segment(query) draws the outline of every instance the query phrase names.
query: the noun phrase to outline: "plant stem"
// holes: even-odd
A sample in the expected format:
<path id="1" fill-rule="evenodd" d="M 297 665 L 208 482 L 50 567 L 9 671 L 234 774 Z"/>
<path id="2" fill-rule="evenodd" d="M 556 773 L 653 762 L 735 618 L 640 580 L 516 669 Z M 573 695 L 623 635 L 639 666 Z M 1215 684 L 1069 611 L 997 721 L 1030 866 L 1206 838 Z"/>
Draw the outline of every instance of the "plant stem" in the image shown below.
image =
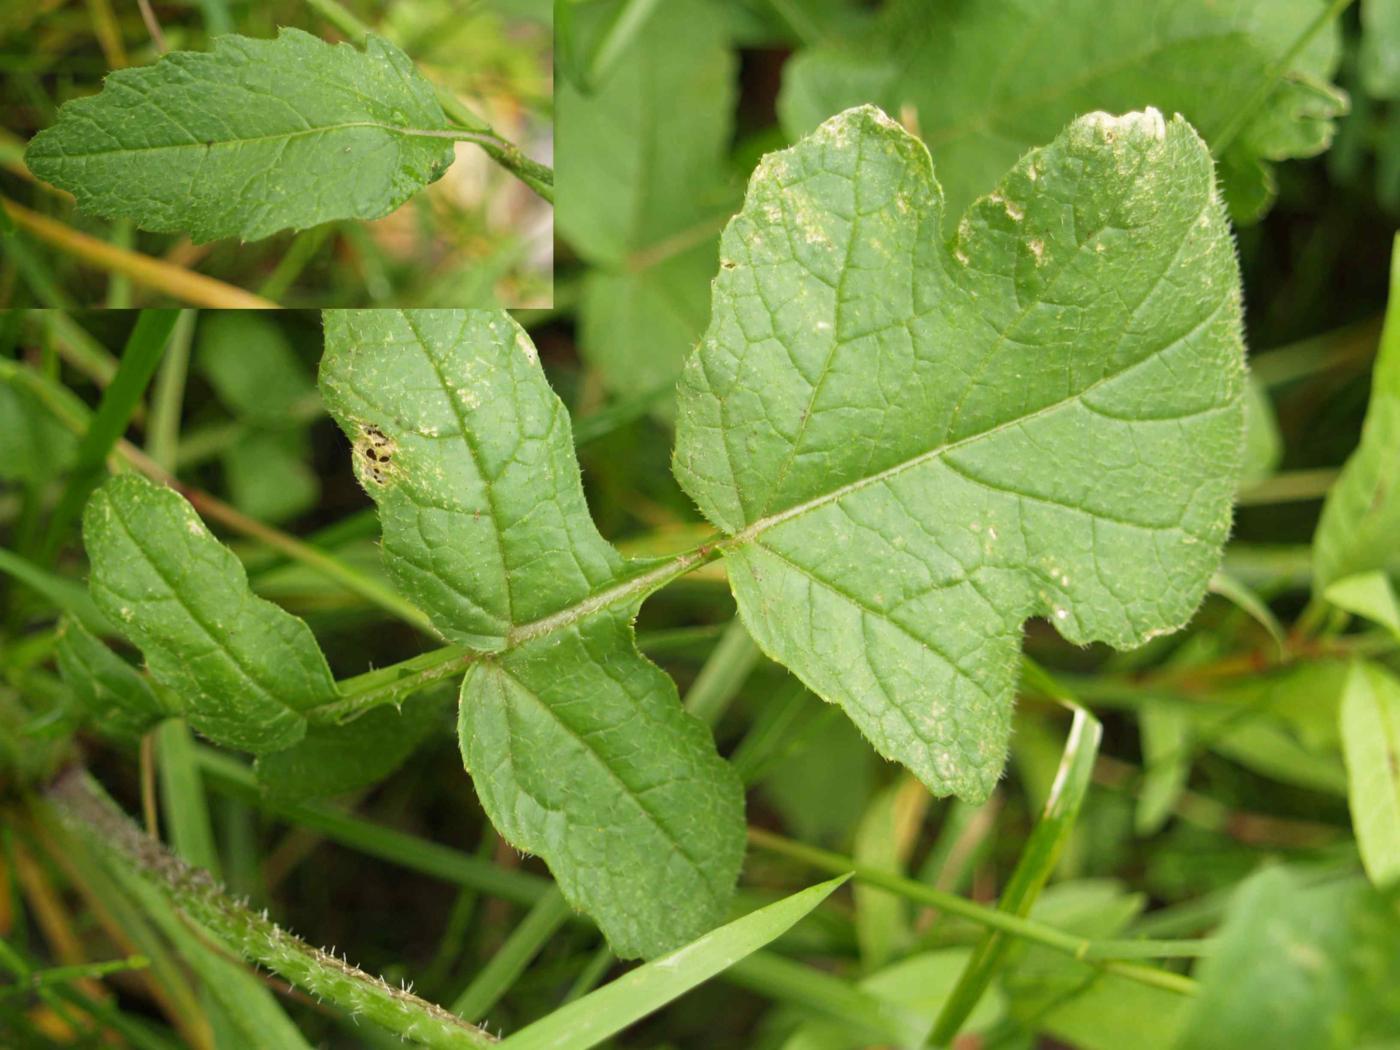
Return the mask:
<path id="1" fill-rule="evenodd" d="M 550 203 L 554 202 L 552 169 L 528 157 L 515 145 L 496 133 L 492 128 L 469 110 L 453 93 L 438 85 L 433 85 L 436 95 L 445 115 L 472 134 L 466 136 L 447 132 L 439 133 L 445 136 L 473 142 L 496 161 Z M 336 0 L 306 0 L 307 4 L 350 40 L 362 46 L 372 29 Z"/>
<path id="2" fill-rule="evenodd" d="M 0 205 L 17 226 L 55 247 L 91 265 L 128 277 L 135 283 L 161 292 L 190 305 L 227 309 L 277 309 L 278 304 L 225 283 L 187 269 L 106 243 L 4 198 L 0 198 Z"/>
<path id="3" fill-rule="evenodd" d="M 681 553 L 644 572 L 627 578 L 570 606 L 534 621 L 511 628 L 499 649 L 491 652 L 478 652 L 462 646 L 446 646 L 339 683 L 340 699 L 304 711 L 305 716 L 317 725 L 342 723 L 384 703 L 397 702 L 428 685 L 459 672 L 476 659 L 491 656 L 565 628 L 607 608 L 640 599 L 679 576 L 719 556 L 719 544 L 707 543 Z"/>
<path id="4" fill-rule="evenodd" d="M 738 617 L 734 616 L 682 700 L 685 709 L 712 727 L 716 725 L 740 690 L 759 660 L 760 652 Z"/>
<path id="5" fill-rule="evenodd" d="M 336 957 L 311 946 L 227 896 L 206 872 L 190 867 L 144 835 L 85 772 L 75 767 L 64 774 L 46 792 L 66 827 L 111 860 L 129 868 L 158 885 L 180 911 L 244 957 L 267 968 L 314 995 L 331 1002 L 355 1017 L 363 1017 L 401 1036 L 441 1050 L 487 1047 L 494 1042 L 491 1036 L 445 1010 L 367 974 Z"/>
<path id="6" fill-rule="evenodd" d="M 1322 499 L 1330 490 L 1340 473 L 1336 467 L 1283 472 L 1250 485 L 1237 493 L 1236 502 L 1238 506 L 1264 505 Z"/>
<path id="7" fill-rule="evenodd" d="M 1195 994 L 1196 984 L 1193 980 L 1171 972 L 1104 958 L 1115 950 L 1152 952 L 1161 957 L 1204 954 L 1209 951 L 1207 943 L 1189 942 L 1189 950 L 1184 950 L 1181 942 L 1158 942 L 1150 948 L 1138 942 L 1094 941 L 1033 920 L 997 910 L 904 877 L 857 863 L 852 858 L 790 840 L 762 829 L 749 827 L 748 836 L 750 844 L 798 861 L 819 870 L 835 873 L 851 872 L 854 878 L 913 900 L 974 921 L 985 927 L 1028 940 L 1137 981 L 1187 994 Z"/>

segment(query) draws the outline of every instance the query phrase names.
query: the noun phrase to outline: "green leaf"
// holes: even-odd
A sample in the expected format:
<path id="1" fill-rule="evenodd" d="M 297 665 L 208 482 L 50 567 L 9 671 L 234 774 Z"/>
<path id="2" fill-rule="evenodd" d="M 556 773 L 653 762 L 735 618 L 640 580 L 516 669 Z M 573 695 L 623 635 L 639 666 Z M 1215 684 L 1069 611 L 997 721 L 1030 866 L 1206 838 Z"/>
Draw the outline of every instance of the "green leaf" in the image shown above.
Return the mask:
<path id="1" fill-rule="evenodd" d="M 403 763 L 434 729 L 444 728 L 444 717 L 450 694 L 442 691 L 434 696 L 421 696 L 401 709 L 390 707 L 377 708 L 343 725 L 312 725 L 300 741 L 287 750 L 260 755 L 255 763 L 260 787 L 276 797 L 298 800 L 342 794 L 379 781 Z"/>
<path id="2" fill-rule="evenodd" d="M 1269 1050 L 1346 1050 L 1366 1046 L 1390 1046 L 1400 1034 L 1400 920 L 1394 907 L 1361 882 L 1351 881 L 1308 887 L 1290 870 L 1276 867 L 1250 877 L 1235 892 L 1212 954 L 1197 967 L 1202 989 L 1178 1050 L 1224 1050 L 1250 1044 L 1266 1033 Z"/>
<path id="3" fill-rule="evenodd" d="M 1019 0 L 990 4 L 941 4 L 935 16 L 922 0 L 890 2 L 869 35 L 805 50 L 786 66 L 778 111 L 791 138 L 811 130 L 829 115 L 861 103 L 873 103 L 910 120 L 933 152 L 950 211 L 960 213 L 976 195 L 986 192 L 1024 150 L 1048 141 L 1076 115 L 1097 110 L 1121 112 L 1149 107 L 1182 115 L 1211 142 L 1231 124 L 1242 101 L 1274 78 L 1276 64 L 1287 58 L 1283 79 L 1271 89 L 1263 107 L 1226 152 L 1227 166 L 1249 180 L 1250 204 L 1228 178 L 1227 193 L 1238 215 L 1254 217 L 1274 194 L 1267 162 L 1320 153 L 1331 141 L 1335 119 L 1347 111 L 1347 96 L 1329 82 L 1340 53 L 1335 28 L 1320 34 L 1297 55 L 1288 54 L 1322 10 L 1321 0 L 1150 0 L 1107 8 L 1097 0 Z"/>
<path id="4" fill-rule="evenodd" d="M 669 954 L 637 968 L 587 996 L 557 1010 L 504 1041 L 501 1046 L 510 1050 L 587 1050 L 663 1006 L 781 936 L 828 897 L 848 876 L 842 876 L 810 887 L 742 917 Z"/>
<path id="5" fill-rule="evenodd" d="M 673 681 L 636 651 L 630 624 L 644 595 L 676 570 L 626 562 L 596 531 L 585 503 L 566 410 L 549 388 L 528 337 L 505 313 L 488 311 L 329 311 L 325 316 L 327 350 L 320 371 L 324 400 L 354 445 L 356 474 L 379 506 L 387 565 L 398 586 L 449 636 L 482 651 L 463 681 L 459 724 L 463 755 L 488 816 L 509 842 L 544 857 L 569 902 L 593 915 L 619 956 L 654 956 L 695 937 L 723 919 L 743 853 L 742 792 L 736 774 L 717 754 L 705 725 L 682 710 Z"/>
<path id="6" fill-rule="evenodd" d="M 81 208 L 109 218 L 127 218 L 148 231 L 188 233 L 197 243 L 230 236 L 253 241 L 287 228 L 302 229 L 336 219 L 372 219 L 384 216 L 443 174 L 453 158 L 447 121 L 431 87 L 397 46 L 371 35 L 362 52 L 348 44 L 331 45 L 295 28 L 283 28 L 274 41 L 219 35 L 210 53 L 172 52 L 150 66 L 116 71 L 108 76 L 100 94 L 63 105 L 56 124 L 33 137 L 24 157 L 33 174 L 73 193 Z"/>
<path id="7" fill-rule="evenodd" d="M 1400 602 L 1389 577 L 1379 569 L 1343 577 L 1328 585 L 1322 594 L 1325 600 L 1351 613 L 1365 617 L 1400 635 Z"/>
<path id="8" fill-rule="evenodd" d="M 0 457 L 0 481 L 35 484 L 48 481 L 73 466 L 78 440 L 53 414 L 32 389 L 16 377 L 0 376 L 0 447 L 4 447 L 4 455 Z"/>
<path id="9" fill-rule="evenodd" d="M 308 625 L 277 606 L 253 595 L 237 557 L 209 533 L 191 506 L 174 491 L 131 474 L 110 479 L 92 496 L 84 513 L 83 534 L 91 565 L 90 589 L 95 603 L 143 652 L 152 675 L 180 697 L 191 725 L 217 743 L 254 752 L 284 750 L 304 735 L 307 722 L 300 712 L 336 698 L 336 686 Z"/>
<path id="10" fill-rule="evenodd" d="M 1361 7 L 1362 40 L 1360 50 L 1360 68 L 1362 83 L 1369 93 L 1379 98 L 1394 98 L 1400 96 L 1400 0 L 1362 0 Z"/>
<path id="11" fill-rule="evenodd" d="M 916 780 L 905 775 L 877 793 L 866 808 L 856 829 L 852 849 L 853 859 L 864 866 L 903 876 L 920 830 L 929 799 L 928 794 Z M 853 888 L 856 936 L 863 966 L 867 971 L 880 970 L 906 948 L 912 936 L 910 909 L 907 901 L 881 888 L 858 883 Z M 821 771 L 829 776 L 831 767 L 821 766 Z"/>
<path id="12" fill-rule="evenodd" d="M 214 311 L 201 314 L 197 333 L 196 366 L 215 389 L 221 402 L 235 415 L 274 427 L 286 427 L 301 405 L 315 398 L 315 386 L 288 338 L 284 326 L 252 311 Z"/>
<path id="13" fill-rule="evenodd" d="M 1165 825 L 1188 782 L 1193 758 L 1192 725 L 1189 716 L 1174 704 L 1149 702 L 1140 706 L 1138 719 L 1144 770 L 1134 814 L 1134 830 L 1139 837 L 1154 835 Z"/>
<path id="14" fill-rule="evenodd" d="M 1319 593 L 1341 578 L 1379 569 L 1400 581 L 1400 460 L 1400 236 L 1393 243 L 1388 310 L 1372 378 L 1371 392 L 1359 447 L 1350 457 L 1326 499 L 1313 542 L 1315 588 Z"/>
<path id="15" fill-rule="evenodd" d="M 1341 712 L 1340 728 L 1347 773 L 1350 810 L 1363 865 L 1372 883 L 1384 889 L 1400 880 L 1400 681 L 1380 665 L 1357 662 L 1348 676 Z"/>
<path id="16" fill-rule="evenodd" d="M 139 735 L 165 718 L 181 713 L 154 692 L 144 678 L 129 664 L 96 638 L 78 620 L 65 616 L 60 624 L 56 654 L 59 672 L 83 708 L 101 727 L 126 735 Z"/>
<path id="17" fill-rule="evenodd" d="M 243 512 L 262 521 L 281 522 L 305 512 L 315 505 L 320 491 L 319 479 L 307 461 L 310 455 L 303 433 L 294 432 L 256 432 L 245 435 L 223 453 L 222 462 L 231 501 Z"/>
<path id="18" fill-rule="evenodd" d="M 1186 623 L 1202 597 L 1227 534 L 1243 436 L 1239 274 L 1208 151 L 1184 120 L 1146 113 L 1081 117 L 1047 148 L 1032 152 L 965 216 L 951 242 L 943 242 L 941 198 L 925 148 L 876 109 L 865 107 L 839 115 L 797 146 L 763 160 L 743 209 L 724 234 L 712 323 L 682 378 L 674 473 L 707 517 L 729 536 L 720 543 L 744 623 L 760 647 L 852 718 L 882 754 L 905 764 L 935 793 L 985 799 L 1004 767 L 1022 622 L 1043 615 L 1071 642 L 1134 646 Z"/>
<path id="19" fill-rule="evenodd" d="M 580 307 L 581 351 L 614 392 L 633 394 L 673 384 L 684 359 L 709 317 L 708 282 L 715 269 L 719 228 L 738 201 L 726 171 L 734 105 L 737 60 L 725 37 L 721 11 L 726 5 L 700 0 L 668 0 L 665 13 L 648 18 L 617 57 L 605 79 L 586 94 L 564 78 L 558 87 L 558 156 L 571 175 L 560 186 L 557 217 L 560 232 L 591 268 L 584 282 Z M 583 37 L 604 32 L 608 4 L 579 5 L 574 18 Z"/>

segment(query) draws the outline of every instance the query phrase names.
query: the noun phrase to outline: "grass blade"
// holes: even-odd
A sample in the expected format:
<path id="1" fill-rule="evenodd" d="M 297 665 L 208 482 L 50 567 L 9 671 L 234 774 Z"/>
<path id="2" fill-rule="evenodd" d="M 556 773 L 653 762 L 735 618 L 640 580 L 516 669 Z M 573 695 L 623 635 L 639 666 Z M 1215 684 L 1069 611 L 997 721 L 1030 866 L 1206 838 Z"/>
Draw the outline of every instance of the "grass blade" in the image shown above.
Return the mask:
<path id="1" fill-rule="evenodd" d="M 48 564 L 52 562 L 69 526 L 102 476 L 107 457 L 126 428 L 158 365 L 179 315 L 176 310 L 142 310 L 127 342 L 117 372 L 104 391 L 99 405 L 79 443 L 73 472 L 51 519 L 41 563 Z"/>
<path id="2" fill-rule="evenodd" d="M 813 886 L 716 929 L 684 947 L 637 968 L 600 989 L 560 1009 L 504 1041 L 500 1046 L 514 1050 L 584 1050 L 597 1044 L 658 1009 L 777 938 L 825 900 L 849 876 L 843 876 Z"/>
<path id="3" fill-rule="evenodd" d="M 1041 817 L 1027 843 L 999 901 L 999 910 L 1023 917 L 1027 915 L 1053 871 L 1076 820 L 1091 779 L 1103 728 L 1098 720 L 1085 709 L 1076 705 L 1064 754 Z M 936 1021 L 928 1046 L 948 1046 L 981 998 L 1000 965 L 1010 942 L 1006 932 L 987 930 Z"/>

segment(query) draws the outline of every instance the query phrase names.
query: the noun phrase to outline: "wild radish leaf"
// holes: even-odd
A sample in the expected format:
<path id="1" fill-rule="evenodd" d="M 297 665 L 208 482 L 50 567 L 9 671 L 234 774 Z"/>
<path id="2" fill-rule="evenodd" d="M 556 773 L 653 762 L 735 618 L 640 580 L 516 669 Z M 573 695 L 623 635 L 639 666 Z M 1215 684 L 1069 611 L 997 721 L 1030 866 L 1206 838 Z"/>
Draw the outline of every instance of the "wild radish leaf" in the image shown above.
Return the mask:
<path id="1" fill-rule="evenodd" d="M 1394 580 L 1400 580 L 1400 365 L 1400 237 L 1396 237 L 1392 254 L 1388 310 L 1372 378 L 1371 393 L 1359 446 L 1346 463 L 1341 475 L 1329 492 L 1313 540 L 1314 587 L 1319 593 L 1342 578 L 1376 570 L 1384 571 Z"/>
<path id="2" fill-rule="evenodd" d="M 723 240 L 711 325 L 682 377 L 674 472 L 706 516 L 729 536 L 722 544 L 741 616 L 756 642 L 824 698 L 839 703 L 882 753 L 905 764 L 936 793 L 984 799 L 1003 767 L 1022 622 L 1044 615 L 1068 640 L 1130 647 L 1185 623 L 1201 599 L 1227 533 L 1243 430 L 1239 276 L 1207 149 L 1185 121 L 1147 113 L 1080 117 L 1047 148 L 1033 151 L 943 239 L 941 197 L 924 146 L 871 106 L 836 116 L 796 147 L 765 158 Z"/>
<path id="3" fill-rule="evenodd" d="M 255 764 L 259 786 L 272 795 L 294 800 L 339 795 L 379 781 L 400 766 L 434 729 L 446 729 L 446 710 L 451 698 L 445 690 L 429 696 L 420 696 L 400 709 L 389 706 L 377 708 L 343 725 L 310 725 L 305 736 L 289 749 L 260 755 Z"/>
<path id="4" fill-rule="evenodd" d="M 574 250 L 591 264 L 580 305 L 581 349 L 612 389 L 620 393 L 637 393 L 673 384 L 682 362 L 708 318 L 708 281 L 714 271 L 719 227 L 737 203 L 737 193 L 726 177 L 737 63 L 725 37 L 721 4 L 699 0 L 669 0 L 664 14 L 650 16 L 598 85 L 585 95 L 566 79 L 558 87 L 558 153 L 571 176 L 560 185 L 558 226 Z M 574 17 L 585 46 L 606 25 L 607 5 L 581 5 Z"/>
<path id="5" fill-rule="evenodd" d="M 331 45 L 295 28 L 283 28 L 274 40 L 218 35 L 211 53 L 172 52 L 150 66 L 116 71 L 108 76 L 100 94 L 63 105 L 56 123 L 33 138 L 24 157 L 33 174 L 73 193 L 80 207 L 105 217 L 130 219 L 145 230 L 188 233 L 197 243 L 230 236 L 254 241 L 286 228 L 302 229 L 336 219 L 381 218 L 444 173 L 453 158 L 453 146 L 441 133 L 449 126 L 430 86 L 399 48 L 373 35 L 361 51 L 348 44 Z"/>
<path id="6" fill-rule="evenodd" d="M 256 753 L 286 749 L 304 736 L 306 725 L 303 710 L 335 699 L 336 687 L 321 651 L 305 622 L 251 593 L 243 568 L 233 553 L 210 534 L 190 505 L 175 492 L 134 475 L 123 475 L 108 480 L 89 500 L 83 519 L 83 535 L 91 565 L 90 590 L 97 605 L 144 654 L 152 675 L 181 698 L 189 723 L 216 743 Z"/>
<path id="7" fill-rule="evenodd" d="M 380 509 L 387 565 L 399 586 L 448 635 L 482 651 L 463 681 L 459 721 L 463 754 L 487 814 L 510 843 L 545 858 L 568 900 L 593 915 L 620 956 L 652 956 L 690 940 L 723 919 L 743 850 L 742 796 L 736 775 L 718 756 L 703 724 L 682 711 L 673 682 L 635 650 L 630 623 L 641 600 L 664 576 L 627 562 L 596 531 L 585 503 L 566 410 L 550 390 L 527 335 L 504 313 L 485 311 L 332 311 L 325 314 L 327 348 L 320 375 L 324 400 L 355 446 L 356 473 Z"/>
<path id="8" fill-rule="evenodd" d="M 1177 1050 L 1213 1050 L 1244 1045 L 1266 1031 L 1269 1050 L 1348 1050 L 1359 1047 L 1392 1045 L 1400 1035 L 1400 928 L 1394 905 L 1358 879 L 1309 886 L 1290 869 L 1275 866 L 1250 877 L 1235 891 L 1212 953 L 1195 971 L 1203 986 Z"/>
<path id="9" fill-rule="evenodd" d="M 1365 870 L 1374 885 L 1384 889 L 1400 880 L 1400 682 L 1386 669 L 1376 664 L 1356 663 L 1348 677 L 1341 709 L 1341 737 L 1347 769 L 1349 802 L 1358 845 Z"/>
<path id="10" fill-rule="evenodd" d="M 1019 0 L 990 4 L 938 4 L 935 13 L 924 0 L 901 0 L 887 5 L 870 33 L 853 43 L 847 38 L 807 50 L 786 66 L 779 111 L 790 137 L 806 133 L 831 114 L 867 101 L 908 119 L 931 149 L 950 212 L 957 215 L 1027 149 L 1048 141 L 1075 116 L 1097 110 L 1120 112 L 1151 107 L 1183 115 L 1210 142 L 1231 123 L 1240 104 L 1273 74 L 1274 64 L 1288 58 L 1286 72 L 1255 117 L 1226 152 L 1224 172 L 1232 210 L 1244 218 L 1259 214 L 1272 197 L 1272 176 L 1266 162 L 1319 153 L 1330 143 L 1334 119 L 1346 111 L 1346 95 L 1327 82 L 1339 61 L 1338 37 L 1331 27 L 1294 57 L 1288 52 L 1322 10 L 1321 0 L 1147 0 L 1129 5 L 1105 5 L 1094 0 Z"/>
<path id="11" fill-rule="evenodd" d="M 125 735 L 139 735 L 163 719 L 181 713 L 155 693 L 147 682 L 134 668 L 95 637 L 77 620 L 66 616 L 60 625 L 56 654 L 59 670 L 65 682 L 86 712 L 101 726 Z"/>

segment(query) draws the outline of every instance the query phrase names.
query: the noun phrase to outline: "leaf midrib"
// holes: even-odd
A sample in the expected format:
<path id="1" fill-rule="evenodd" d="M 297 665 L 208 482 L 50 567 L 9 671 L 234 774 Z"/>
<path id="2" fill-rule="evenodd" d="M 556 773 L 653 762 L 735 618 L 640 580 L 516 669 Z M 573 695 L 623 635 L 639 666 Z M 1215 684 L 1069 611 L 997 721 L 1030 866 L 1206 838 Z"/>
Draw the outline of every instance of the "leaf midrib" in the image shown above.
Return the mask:
<path id="1" fill-rule="evenodd" d="M 1071 395 L 1027 414 L 1007 420 L 959 439 L 932 448 L 875 473 L 863 477 L 773 514 L 758 519 L 720 542 L 719 546 L 727 548 L 749 542 L 767 530 L 927 463 L 940 459 L 950 453 L 1008 430 L 1051 414 L 1078 402 L 1103 385 L 1115 381 L 1152 362 L 1212 321 L 1218 311 L 1219 306 L 1189 331 L 1123 368 L 1104 376 Z"/>
<path id="2" fill-rule="evenodd" d="M 686 840 L 684 836 L 670 828 L 658 813 L 644 801 L 637 789 L 627 782 L 597 748 L 590 743 L 579 730 L 564 720 L 557 710 L 529 685 L 507 668 L 501 659 L 487 659 L 477 666 L 489 666 L 514 683 L 518 690 L 530 698 L 568 737 L 576 742 L 620 789 L 623 797 L 627 798 L 683 860 L 703 885 L 710 886 L 710 880 L 706 874 L 703 860 L 692 856 L 685 847 Z"/>
<path id="3" fill-rule="evenodd" d="M 294 716 L 304 717 L 303 711 L 285 702 L 280 696 L 269 689 L 245 666 L 237 653 L 222 642 L 219 636 L 192 607 L 164 570 L 139 541 L 115 501 L 109 499 L 108 503 L 112 510 L 112 515 L 135 549 L 140 551 L 145 561 L 165 586 L 171 598 L 185 611 L 191 622 L 195 624 L 217 651 L 223 654 L 238 673 L 253 689 L 256 694 L 280 707 Z M 247 596 L 262 601 L 251 594 Z M 333 693 L 328 696 L 328 700 L 334 697 Z"/>
<path id="4" fill-rule="evenodd" d="M 67 151 L 38 158 L 47 161 L 57 161 L 133 153 L 147 153 L 194 149 L 209 151 L 221 147 L 240 146 L 271 141 L 281 141 L 359 128 L 371 128 L 388 131 L 407 137 L 426 137 L 457 141 L 471 141 L 472 134 L 464 130 L 460 133 L 449 129 L 429 129 L 407 128 L 378 121 L 347 121 L 344 122 L 264 135 L 215 139 L 208 142 L 196 140 L 191 142 L 144 146 L 126 146 L 82 152 Z"/>

